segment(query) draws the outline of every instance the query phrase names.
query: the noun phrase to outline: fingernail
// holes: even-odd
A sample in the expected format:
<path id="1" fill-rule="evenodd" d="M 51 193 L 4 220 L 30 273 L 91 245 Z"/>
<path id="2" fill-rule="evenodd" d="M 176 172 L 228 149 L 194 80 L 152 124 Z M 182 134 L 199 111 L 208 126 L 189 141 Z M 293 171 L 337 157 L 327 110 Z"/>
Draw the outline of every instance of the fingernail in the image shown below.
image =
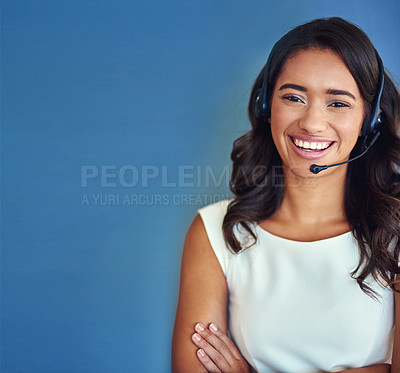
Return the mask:
<path id="1" fill-rule="evenodd" d="M 195 333 L 194 332 L 193 337 L 194 339 L 199 342 L 200 340 L 201 342 L 201 336 L 199 334 Z"/>
<path id="2" fill-rule="evenodd" d="M 218 330 L 217 326 L 215 324 L 211 323 L 210 326 L 210 330 L 213 332 L 217 332 Z"/>
<path id="3" fill-rule="evenodd" d="M 203 332 L 205 329 L 204 325 L 200 323 L 197 323 L 195 327 L 195 329 L 199 332 Z"/>
<path id="4" fill-rule="evenodd" d="M 200 350 L 199 348 L 198 353 L 200 356 L 200 357 L 204 358 L 202 357 L 205 357 L 205 353 L 201 348 Z"/>

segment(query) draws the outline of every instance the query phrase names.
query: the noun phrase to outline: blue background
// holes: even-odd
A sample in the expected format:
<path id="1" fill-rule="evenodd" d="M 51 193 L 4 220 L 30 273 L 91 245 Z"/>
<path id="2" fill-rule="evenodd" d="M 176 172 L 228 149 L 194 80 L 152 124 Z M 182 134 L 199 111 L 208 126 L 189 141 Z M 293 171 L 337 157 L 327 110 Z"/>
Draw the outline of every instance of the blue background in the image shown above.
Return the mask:
<path id="1" fill-rule="evenodd" d="M 2 4 L 1 87 L 2 91 L 1 292 L 1 371 L 5 373 L 169 372 L 170 342 L 178 291 L 180 256 L 185 233 L 199 206 L 229 196 L 226 174 L 232 142 L 249 127 L 246 116 L 247 98 L 254 79 L 263 65 L 274 42 L 291 27 L 320 16 L 342 16 L 361 26 L 371 38 L 381 55 L 388 70 L 398 77 L 400 73 L 400 1 L 297 1 L 183 1 L 111 1 L 3 0 Z"/>

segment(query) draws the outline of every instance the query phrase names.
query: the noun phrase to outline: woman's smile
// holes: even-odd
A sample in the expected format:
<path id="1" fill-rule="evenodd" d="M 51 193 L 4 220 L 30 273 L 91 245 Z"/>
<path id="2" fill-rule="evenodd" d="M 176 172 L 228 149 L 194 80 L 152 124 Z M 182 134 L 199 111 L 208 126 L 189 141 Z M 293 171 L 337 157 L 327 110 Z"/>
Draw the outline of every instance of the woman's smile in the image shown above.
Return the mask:
<path id="1" fill-rule="evenodd" d="M 335 141 L 328 140 L 303 136 L 288 136 L 290 141 L 293 145 L 293 149 L 297 155 L 303 158 L 312 160 L 323 157 L 330 151 L 332 147 L 335 143 Z"/>
<path id="2" fill-rule="evenodd" d="M 348 160 L 350 154 L 358 139 L 364 118 L 364 102 L 354 78 L 340 56 L 331 50 L 307 49 L 296 53 L 286 61 L 277 79 L 272 98 L 270 123 L 273 140 L 284 165 L 300 176 L 305 177 L 311 176 L 309 168 L 316 159 L 325 164 L 331 164 Z M 324 175 L 333 174 L 335 169 L 325 171 Z"/>

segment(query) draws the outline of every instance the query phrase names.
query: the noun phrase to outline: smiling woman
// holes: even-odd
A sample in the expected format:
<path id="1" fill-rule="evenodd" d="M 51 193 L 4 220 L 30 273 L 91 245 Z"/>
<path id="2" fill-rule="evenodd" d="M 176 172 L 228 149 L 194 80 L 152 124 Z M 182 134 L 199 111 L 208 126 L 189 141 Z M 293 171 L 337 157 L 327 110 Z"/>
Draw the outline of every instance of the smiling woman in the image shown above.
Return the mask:
<path id="1" fill-rule="evenodd" d="M 296 53 L 287 60 L 276 82 L 272 97 L 270 122 L 272 137 L 283 164 L 292 171 L 288 176 L 300 172 L 302 176 L 309 176 L 310 161 L 319 160 L 328 164 L 347 160 L 358 139 L 364 117 L 364 103 L 354 78 L 339 55 L 331 50 L 324 50 L 311 48 Z M 335 168 L 327 171 L 324 175 L 343 171 Z"/>
<path id="2" fill-rule="evenodd" d="M 233 168 L 230 186 L 235 198 L 201 208 L 189 229 L 183 251 L 180 290 L 172 347 L 173 372 L 304 372 L 343 371 L 365 373 L 400 372 L 400 287 L 399 283 L 400 221 L 400 94 L 382 66 L 379 55 L 364 32 L 354 25 L 340 18 L 317 19 L 295 28 L 282 37 L 274 46 L 267 62 L 254 83 L 248 108 L 252 129 L 235 141 L 232 153 Z M 337 166 L 312 173 L 313 162 Z"/>

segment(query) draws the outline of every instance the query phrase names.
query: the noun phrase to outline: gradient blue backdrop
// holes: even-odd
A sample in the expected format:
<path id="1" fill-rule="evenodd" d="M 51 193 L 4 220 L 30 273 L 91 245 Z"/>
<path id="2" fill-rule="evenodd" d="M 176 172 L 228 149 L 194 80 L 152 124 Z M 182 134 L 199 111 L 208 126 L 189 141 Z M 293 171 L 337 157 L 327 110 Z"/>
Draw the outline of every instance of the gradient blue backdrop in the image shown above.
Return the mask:
<path id="1" fill-rule="evenodd" d="M 170 342 L 177 297 L 181 248 L 185 232 L 197 209 L 213 200 L 229 196 L 226 173 L 232 141 L 247 129 L 246 102 L 252 82 L 265 61 L 273 42 L 291 27 L 319 16 L 342 16 L 360 25 L 374 42 L 389 70 L 395 75 L 400 76 L 400 6 L 398 1 L 315 0 L 259 1 L 162 1 L 2 0 L 1 61 L 2 96 L 1 323 L 1 371 L 5 373 L 82 373 L 169 372 Z"/>

